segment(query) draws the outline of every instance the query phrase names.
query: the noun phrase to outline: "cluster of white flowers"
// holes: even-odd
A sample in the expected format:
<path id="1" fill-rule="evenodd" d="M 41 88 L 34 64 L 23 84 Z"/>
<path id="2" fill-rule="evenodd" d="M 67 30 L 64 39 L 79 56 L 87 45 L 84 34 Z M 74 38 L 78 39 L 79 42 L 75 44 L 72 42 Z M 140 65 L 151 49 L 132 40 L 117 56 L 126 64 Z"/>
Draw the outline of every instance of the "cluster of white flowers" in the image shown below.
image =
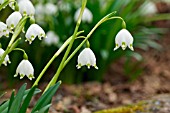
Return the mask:
<path id="1" fill-rule="evenodd" d="M 116 50 L 121 46 L 123 50 L 125 50 L 127 46 L 133 51 L 134 51 L 133 46 L 133 38 L 129 31 L 125 29 L 121 29 L 123 30 L 120 30 L 116 36 L 115 40 L 116 46 L 114 49 L 114 51 Z M 86 65 L 88 68 L 89 70 L 91 65 L 92 66 L 96 68 L 97 69 L 99 68 L 96 65 L 96 59 L 95 55 L 91 49 L 90 48 L 86 48 L 79 54 L 78 59 L 78 63 L 76 67 L 79 69 L 82 68 L 80 67 Z"/>
<path id="2" fill-rule="evenodd" d="M 15 11 L 6 19 L 6 23 L 0 22 L 0 37 L 4 36 L 8 37 L 9 35 L 9 33 L 13 33 L 15 31 L 13 31 L 16 27 L 23 17 L 27 16 L 31 18 L 34 18 L 35 13 L 35 9 L 31 1 L 29 0 L 18 0 L 18 5 L 19 11 Z M 19 73 L 20 75 L 20 79 L 21 79 L 26 75 L 31 81 L 34 77 L 34 69 L 31 63 L 27 60 L 22 60 L 20 64 L 19 64 L 17 68 L 16 73 L 14 76 L 15 78 Z M 44 30 L 38 25 L 36 24 L 31 24 L 25 34 L 26 40 L 27 41 L 31 44 L 33 40 L 37 37 L 41 40 L 42 37 L 48 37 L 45 34 Z M 3 62 L 3 63 L 6 67 L 7 63 L 11 63 L 7 54 Z M 48 13 L 50 12 L 47 12 L 49 9 L 53 11 L 51 12 L 54 13 L 55 11 L 54 7 L 51 9 L 52 5 L 48 4 L 47 3 L 47 7 L 46 5 L 47 10 L 46 12 Z M 14 11 L 15 9 L 15 5 L 17 5 L 13 2 L 10 2 L 9 5 Z M 1 48 L 0 49 L 0 56 L 1 58 L 5 51 Z M 0 0 L 0 4 L 3 4 L 4 2 L 4 0 Z M 44 10 L 44 9 L 45 8 L 41 9 Z"/>
<path id="3" fill-rule="evenodd" d="M 42 24 L 45 20 L 46 18 L 46 16 L 56 15 L 58 11 L 57 5 L 54 4 L 50 2 L 49 2 L 45 4 L 39 3 L 35 5 L 35 12 L 37 15 L 35 17 L 37 21 L 38 19 L 38 23 Z"/>
<path id="4" fill-rule="evenodd" d="M 41 15 L 51 15 L 56 14 L 57 10 L 58 10 L 56 6 L 54 4 L 48 3 L 44 5 L 40 4 L 38 4 L 34 9 L 34 7 L 30 0 L 19 0 L 18 4 L 19 8 L 19 11 L 16 11 L 11 14 L 6 20 L 6 24 L 2 22 L 0 22 L 0 37 L 4 36 L 8 37 L 9 36 L 9 32 L 13 33 L 13 31 L 24 15 L 25 16 L 29 16 L 30 18 L 34 18 L 35 12 Z M 59 37 L 53 31 L 49 31 L 46 36 L 45 32 L 44 31 L 40 26 L 36 24 L 32 24 L 25 33 L 26 41 L 28 41 L 30 45 L 37 36 L 41 41 L 42 36 L 46 39 L 42 41 L 48 45 L 57 44 L 59 41 Z M 121 29 L 118 33 L 115 38 L 115 41 L 116 45 L 114 49 L 114 51 L 118 49 L 120 46 L 124 50 L 128 47 L 133 51 L 134 51 L 133 46 L 133 38 L 129 31 L 125 29 Z M 90 70 L 90 65 L 97 69 L 95 53 L 94 55 L 93 51 L 89 48 L 85 48 L 78 56 L 78 61 L 77 59 L 78 64 L 76 66 L 79 70 L 82 66 L 86 65 Z M 25 76 L 27 76 L 31 81 L 34 77 L 34 69 L 31 63 L 26 59 L 23 59 L 19 64 L 17 68 L 16 73 L 13 77 L 17 77 L 19 73 L 21 79 Z M 85 8 L 82 17 L 82 21 L 84 22 L 88 22 L 88 23 L 92 22 L 93 18 L 92 12 L 89 9 Z M 76 22 L 77 20 L 81 9 L 79 9 L 75 12 L 74 19 Z M 5 65 L 7 65 L 7 63 L 10 63 L 9 57 L 7 54 L 6 56 L 3 63 Z M 11 2 L 10 7 L 15 10 L 15 4 Z M 0 50 L 0 57 L 3 55 L 4 51 L 1 47 Z M 2 4 L 4 0 L 0 0 L 0 4 Z M 44 37 L 49 37 L 47 38 Z"/>
<path id="5" fill-rule="evenodd" d="M 41 15 L 52 15 L 57 13 L 58 9 L 56 5 L 52 3 L 49 2 L 49 3 L 44 4 L 40 3 L 36 5 L 35 6 L 35 10 L 36 14 Z"/>

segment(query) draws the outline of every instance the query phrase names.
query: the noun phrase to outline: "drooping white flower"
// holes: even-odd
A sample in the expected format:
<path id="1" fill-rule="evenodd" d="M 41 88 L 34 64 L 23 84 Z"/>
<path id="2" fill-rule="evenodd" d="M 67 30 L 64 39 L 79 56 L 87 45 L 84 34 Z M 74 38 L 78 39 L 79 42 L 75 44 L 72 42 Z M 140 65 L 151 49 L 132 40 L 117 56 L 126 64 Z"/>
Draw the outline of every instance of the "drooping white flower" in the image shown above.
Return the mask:
<path id="1" fill-rule="evenodd" d="M 44 38 L 43 42 L 45 43 L 43 44 L 49 45 L 47 46 L 54 45 L 58 44 L 59 40 L 59 36 L 54 33 L 53 31 L 48 31 L 50 32 L 47 32 L 46 36 L 47 34 L 47 38 Z"/>
<path id="2" fill-rule="evenodd" d="M 147 1 L 145 2 L 141 5 L 140 10 L 142 15 L 149 15 L 147 16 L 152 15 L 158 12 L 158 10 L 155 3 L 151 1 Z"/>
<path id="3" fill-rule="evenodd" d="M 23 16 L 29 15 L 30 16 L 34 16 L 35 12 L 35 9 L 31 1 L 29 0 L 20 0 L 18 3 L 19 9 L 19 11 L 22 15 L 23 13 Z"/>
<path id="4" fill-rule="evenodd" d="M 58 9 L 57 10 L 57 6 L 51 3 L 47 3 L 46 5 L 45 3 L 45 13 L 48 15 L 52 15 L 56 13 Z"/>
<path id="5" fill-rule="evenodd" d="M 39 39 L 41 40 L 42 37 L 45 37 L 45 33 L 43 29 L 38 25 L 36 24 L 32 24 L 28 29 L 25 36 L 26 37 L 26 41 L 30 41 L 29 42 L 30 45 L 34 39 L 38 36 Z"/>
<path id="6" fill-rule="evenodd" d="M 21 79 L 26 75 L 31 81 L 34 77 L 35 79 L 34 74 L 34 69 L 31 63 L 27 60 L 22 60 L 19 64 L 16 70 L 16 74 L 13 76 L 15 77 L 19 76 L 17 75 L 20 74 L 20 79 Z"/>
<path id="7" fill-rule="evenodd" d="M 9 59 L 9 56 L 7 54 L 3 62 L 4 65 L 7 66 L 7 63 L 11 63 Z M 5 51 L 1 48 L 0 49 L 0 57 L 2 57 L 2 55 L 3 55 Z"/>
<path id="8" fill-rule="evenodd" d="M 86 65 L 88 68 L 89 70 L 91 65 L 92 66 L 96 68 L 97 70 L 98 68 L 96 65 L 96 59 L 95 55 L 91 49 L 90 48 L 86 48 L 79 54 L 78 59 L 78 65 L 76 66 L 78 69 L 82 68 L 80 67 Z"/>
<path id="9" fill-rule="evenodd" d="M 0 37 L 4 36 L 9 37 L 9 30 L 7 29 L 7 25 L 5 24 L 6 23 L 0 22 Z"/>
<path id="10" fill-rule="evenodd" d="M 82 16 L 82 21 L 85 22 L 91 23 L 93 19 L 93 16 L 91 11 L 87 8 L 85 8 Z M 80 8 L 75 12 L 74 19 L 76 22 L 78 19 L 79 13 L 80 15 L 81 8 Z"/>
<path id="11" fill-rule="evenodd" d="M 13 12 L 6 20 L 6 25 L 7 23 L 8 28 L 13 29 L 14 29 L 22 17 L 22 15 L 20 13 L 16 11 L 17 12 Z"/>
<path id="12" fill-rule="evenodd" d="M 115 40 L 116 46 L 114 49 L 114 52 L 116 50 L 121 46 L 123 50 L 125 50 L 127 46 L 133 51 L 134 51 L 133 46 L 133 38 L 129 31 L 125 29 L 121 29 L 123 30 L 120 30 L 116 36 Z"/>

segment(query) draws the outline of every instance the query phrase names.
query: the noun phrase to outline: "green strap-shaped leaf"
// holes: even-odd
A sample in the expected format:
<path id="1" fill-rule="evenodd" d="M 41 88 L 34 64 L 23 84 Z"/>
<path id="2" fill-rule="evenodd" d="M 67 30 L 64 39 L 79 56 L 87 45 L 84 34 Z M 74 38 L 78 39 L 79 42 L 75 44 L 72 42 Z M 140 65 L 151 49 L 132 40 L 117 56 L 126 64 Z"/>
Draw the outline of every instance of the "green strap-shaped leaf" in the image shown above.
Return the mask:
<path id="1" fill-rule="evenodd" d="M 51 105 L 52 104 L 49 104 L 47 105 L 39 110 L 39 111 L 34 112 L 36 113 L 44 113 L 48 110 Z"/>
<path id="2" fill-rule="evenodd" d="M 28 84 L 24 83 L 26 84 L 23 84 L 21 88 L 19 90 L 16 96 L 15 97 L 15 98 L 9 110 L 9 113 L 18 113 L 19 109 L 23 99 L 25 88 L 26 90 L 26 85 Z"/>
<path id="3" fill-rule="evenodd" d="M 25 99 L 20 109 L 19 113 L 26 113 L 27 107 L 28 107 L 32 97 L 34 93 L 36 87 L 35 87 L 31 88 L 31 89 Z"/>
<path id="4" fill-rule="evenodd" d="M 6 101 L 6 102 L 0 105 L 0 113 L 7 113 L 9 104 L 9 100 Z M 29 89 L 25 91 L 24 94 L 24 98 L 22 99 L 25 99 L 30 90 L 31 89 Z M 41 92 L 41 90 L 37 88 L 36 88 L 34 92 L 34 95 Z"/>
<path id="5" fill-rule="evenodd" d="M 40 98 L 37 102 L 33 109 L 31 113 L 35 113 L 37 111 L 41 110 L 41 109 L 49 104 L 53 96 L 57 90 L 61 83 L 61 81 L 58 82 L 53 86 L 48 89 Z"/>
<path id="6" fill-rule="evenodd" d="M 8 113 L 9 113 L 9 111 L 13 102 L 14 98 L 15 89 L 14 91 L 13 89 L 10 99 L 8 109 Z"/>
<path id="7" fill-rule="evenodd" d="M 0 98 L 4 96 L 7 92 L 2 92 L 4 93 L 0 94 Z"/>
<path id="8" fill-rule="evenodd" d="M 2 113 L 7 107 L 8 109 L 9 101 L 10 100 L 7 101 L 3 104 L 0 106 L 0 113 Z"/>
<path id="9" fill-rule="evenodd" d="M 8 112 L 8 108 L 4 109 L 1 113 L 7 113 Z"/>

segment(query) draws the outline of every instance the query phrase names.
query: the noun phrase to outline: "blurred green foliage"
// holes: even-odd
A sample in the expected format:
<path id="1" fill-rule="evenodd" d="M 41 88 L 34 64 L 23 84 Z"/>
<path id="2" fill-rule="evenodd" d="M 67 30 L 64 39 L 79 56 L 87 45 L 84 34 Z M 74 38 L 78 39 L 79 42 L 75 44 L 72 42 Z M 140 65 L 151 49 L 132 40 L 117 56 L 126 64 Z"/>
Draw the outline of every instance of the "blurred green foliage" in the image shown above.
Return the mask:
<path id="1" fill-rule="evenodd" d="M 138 66 L 142 60 L 142 56 L 137 52 L 141 49 L 146 51 L 151 47 L 155 49 L 161 49 L 160 45 L 155 42 L 159 37 L 160 34 L 164 33 L 165 29 L 156 28 L 151 24 L 154 19 L 154 15 L 152 16 L 145 15 L 145 17 L 141 12 L 141 5 L 147 0 L 88 0 L 87 7 L 93 14 L 93 19 L 92 23 L 82 23 L 79 30 L 83 30 L 86 31 L 82 34 L 86 35 L 101 18 L 111 12 L 117 11 L 116 15 L 121 17 L 125 20 L 127 25 L 127 29 L 131 32 L 134 38 L 134 46 L 135 52 L 128 50 L 122 51 L 124 50 L 113 51 L 115 44 L 114 40 L 116 35 L 121 28 L 121 21 L 117 20 L 109 21 L 101 25 L 92 36 L 89 40 L 91 45 L 91 48 L 94 52 L 97 58 L 97 66 L 100 68 L 97 70 L 93 69 L 93 68 L 89 70 L 85 67 L 79 70 L 76 69 L 77 59 L 78 53 L 65 68 L 61 74 L 60 78 L 64 82 L 71 83 L 75 82 L 77 83 L 88 80 L 97 80 L 101 81 L 105 72 L 108 68 L 110 64 L 124 56 L 126 56 L 127 61 L 124 67 L 125 73 L 129 75 L 132 80 L 138 77 L 142 70 L 135 69 L 137 64 Z M 40 4 L 45 4 L 48 2 L 55 4 L 58 9 L 57 13 L 48 15 L 48 13 L 42 16 L 37 13 L 35 18 L 37 23 L 47 32 L 49 31 L 53 31 L 60 37 L 60 41 L 57 45 L 45 46 L 40 40 L 36 40 L 30 45 L 24 42 L 24 38 L 22 42 L 19 46 L 27 52 L 29 59 L 32 63 L 35 69 L 35 78 L 37 77 L 45 65 L 66 39 L 71 36 L 74 30 L 76 22 L 74 20 L 74 14 L 77 9 L 81 6 L 81 0 L 40 0 L 33 0 L 34 5 Z M 10 53 L 11 62 L 12 62 L 9 66 L 8 76 L 9 80 L 12 80 L 17 66 L 22 57 L 20 53 Z M 45 74 L 45 80 L 49 80 L 54 74 L 63 55 L 62 53 L 54 62 L 49 69 Z M 10 8 L 5 10 L 3 10 L 1 17 L 6 17 L 7 13 L 3 12 L 10 12 Z M 75 43 L 73 49 L 80 43 L 81 39 L 77 39 Z M 133 56 L 136 60 L 136 66 L 130 60 Z M 9 39 L 2 38 L 1 40 L 5 43 L 8 42 Z M 6 19 L 1 18 L 3 22 Z M 21 33 L 21 37 L 24 37 L 22 34 Z M 6 47 L 5 45 L 2 46 Z"/>

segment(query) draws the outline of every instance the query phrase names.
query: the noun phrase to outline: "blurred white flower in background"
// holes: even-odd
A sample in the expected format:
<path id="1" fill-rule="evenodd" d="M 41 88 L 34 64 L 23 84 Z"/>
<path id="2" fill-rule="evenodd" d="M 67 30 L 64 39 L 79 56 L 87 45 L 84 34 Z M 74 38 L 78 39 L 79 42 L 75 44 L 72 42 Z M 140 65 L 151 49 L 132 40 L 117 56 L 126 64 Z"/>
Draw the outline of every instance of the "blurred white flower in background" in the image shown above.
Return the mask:
<path id="1" fill-rule="evenodd" d="M 9 29 L 14 29 L 22 17 L 22 16 L 19 12 L 15 11 L 17 12 L 13 12 L 6 20 L 6 23 Z"/>
<path id="2" fill-rule="evenodd" d="M 93 15 L 91 11 L 87 8 L 85 8 L 82 16 L 82 22 L 86 22 L 91 23 L 93 19 Z M 78 19 L 79 13 L 80 15 L 81 8 L 80 8 L 75 12 L 74 19 L 76 22 Z"/>
<path id="3" fill-rule="evenodd" d="M 7 63 L 11 63 L 9 59 L 9 56 L 7 54 L 3 62 L 4 65 L 7 66 Z M 0 57 L 2 57 L 2 56 L 5 51 L 1 48 L 0 49 Z"/>
<path id="4" fill-rule="evenodd" d="M 92 66 L 96 68 L 97 70 L 98 68 L 96 65 L 96 59 L 95 55 L 91 49 L 89 48 L 85 48 L 78 56 L 78 63 L 76 67 L 78 68 L 76 69 L 80 69 L 82 65 L 83 67 L 85 64 L 88 68 L 89 70 L 91 65 Z"/>
<path id="5" fill-rule="evenodd" d="M 16 70 L 16 74 L 13 76 L 15 77 L 19 76 L 17 75 L 20 74 L 20 79 L 21 79 L 26 75 L 31 81 L 34 77 L 35 79 L 34 74 L 34 69 L 31 63 L 27 60 L 22 60 L 19 64 Z"/>
<path id="6" fill-rule="evenodd" d="M 125 50 L 127 46 L 133 51 L 134 51 L 133 46 L 133 38 L 129 31 L 125 29 L 121 29 L 123 30 L 120 30 L 116 36 L 115 40 L 116 46 L 114 49 L 114 52 L 116 50 L 121 46 L 123 50 Z"/>
<path id="7" fill-rule="evenodd" d="M 55 35 L 55 32 L 51 31 L 48 31 L 46 34 L 47 38 L 45 38 L 43 39 L 43 43 L 48 46 L 55 45 L 57 45 L 59 42 L 59 37 L 56 33 Z"/>
<path id="8" fill-rule="evenodd" d="M 9 30 L 7 29 L 7 25 L 5 23 L 1 22 L 0 23 L 0 38 L 3 36 L 9 37 Z"/>
<path id="9" fill-rule="evenodd" d="M 39 3 L 35 5 L 35 12 L 37 15 L 41 15 L 45 14 L 44 11 L 44 5 L 41 3 Z"/>
<path id="10" fill-rule="evenodd" d="M 29 42 L 30 45 L 34 39 L 38 36 L 39 39 L 41 40 L 42 37 L 46 37 L 45 34 L 44 30 L 38 25 L 36 24 L 32 24 L 28 29 L 25 36 L 26 37 L 26 41 L 30 41 Z"/>
<path id="11" fill-rule="evenodd" d="M 57 6 L 51 3 L 46 3 L 45 6 L 45 10 L 44 10 L 47 15 L 51 15 L 56 14 L 58 10 Z"/>
<path id="12" fill-rule="evenodd" d="M 26 15 L 30 16 L 34 16 L 35 12 L 35 9 L 31 1 L 29 0 L 19 0 L 18 5 L 19 7 L 19 11 L 22 15 L 23 13 L 23 16 L 28 16 Z"/>
<path id="13" fill-rule="evenodd" d="M 71 11 L 71 4 L 67 2 L 65 2 L 62 0 L 58 2 L 58 7 L 60 11 L 69 12 Z"/>
<path id="14" fill-rule="evenodd" d="M 155 14 L 159 11 L 158 10 L 155 3 L 151 1 L 146 1 L 141 5 L 140 10 L 142 15 L 149 15 L 147 16 Z"/>
<path id="15" fill-rule="evenodd" d="M 0 4 L 3 4 L 4 2 L 4 0 L 0 0 Z"/>

